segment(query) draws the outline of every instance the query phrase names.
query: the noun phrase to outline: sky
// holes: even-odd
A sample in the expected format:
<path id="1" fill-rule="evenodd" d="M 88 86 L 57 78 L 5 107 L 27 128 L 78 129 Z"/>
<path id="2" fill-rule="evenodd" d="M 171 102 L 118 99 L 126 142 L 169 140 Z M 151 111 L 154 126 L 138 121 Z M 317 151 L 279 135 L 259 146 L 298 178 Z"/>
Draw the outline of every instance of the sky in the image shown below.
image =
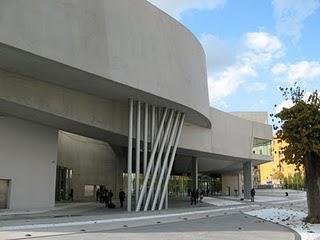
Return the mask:
<path id="1" fill-rule="evenodd" d="M 208 82 L 210 105 L 227 112 L 236 111 L 265 111 L 272 113 L 281 111 L 282 107 L 290 107 L 291 103 L 283 99 L 279 87 L 290 87 L 296 82 L 308 93 L 320 88 L 320 0 L 176 0 L 148 0 L 152 3 L 185 25 L 201 42 L 206 54 L 207 62 Z"/>

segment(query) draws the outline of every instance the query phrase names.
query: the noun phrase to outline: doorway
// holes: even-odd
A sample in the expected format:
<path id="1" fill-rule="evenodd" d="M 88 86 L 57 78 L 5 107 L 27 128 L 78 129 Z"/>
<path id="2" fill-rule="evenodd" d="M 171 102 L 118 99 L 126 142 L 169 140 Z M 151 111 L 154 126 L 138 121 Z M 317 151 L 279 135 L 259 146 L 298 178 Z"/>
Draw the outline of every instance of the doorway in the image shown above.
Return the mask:
<path id="1" fill-rule="evenodd" d="M 71 200 L 71 196 L 72 182 L 72 169 L 69 169 L 65 167 L 59 166 L 57 166 L 56 173 L 56 189 L 55 200 L 58 201 L 66 201 Z"/>
<path id="2" fill-rule="evenodd" d="M 7 209 L 8 207 L 8 199 L 9 189 L 9 185 L 10 181 L 9 180 L 1 179 L 0 180 L 0 209 Z"/>

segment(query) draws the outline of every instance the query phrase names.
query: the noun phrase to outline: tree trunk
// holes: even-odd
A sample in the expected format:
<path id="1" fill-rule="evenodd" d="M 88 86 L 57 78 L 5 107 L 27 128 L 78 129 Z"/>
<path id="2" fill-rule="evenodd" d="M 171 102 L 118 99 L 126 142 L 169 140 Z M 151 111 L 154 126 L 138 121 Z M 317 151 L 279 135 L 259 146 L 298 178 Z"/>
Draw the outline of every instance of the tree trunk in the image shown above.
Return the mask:
<path id="1" fill-rule="evenodd" d="M 307 191 L 308 215 L 306 219 L 307 222 L 314 223 L 320 223 L 320 203 L 319 205 L 320 197 L 320 156 L 313 152 L 310 153 L 306 155 L 305 162 L 306 183 Z"/>

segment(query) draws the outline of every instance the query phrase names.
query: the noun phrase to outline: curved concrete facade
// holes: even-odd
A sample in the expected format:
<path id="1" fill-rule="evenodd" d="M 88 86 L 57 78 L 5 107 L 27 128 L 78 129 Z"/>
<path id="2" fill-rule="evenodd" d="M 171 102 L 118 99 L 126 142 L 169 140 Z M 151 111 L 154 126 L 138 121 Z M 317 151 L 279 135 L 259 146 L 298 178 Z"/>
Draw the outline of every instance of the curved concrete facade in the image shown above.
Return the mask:
<path id="1" fill-rule="evenodd" d="M 7 57 L 0 59 L 0 66 L 5 69 L 33 77 L 40 80 L 47 81 L 110 99 L 123 100 L 133 97 L 143 101 L 179 109 L 186 113 L 187 120 L 197 125 L 210 128 L 208 95 L 205 59 L 204 52 L 198 40 L 182 25 L 146 1 L 142 0 L 123 0 L 113 1 L 93 0 L 89 2 L 85 0 L 70 1 L 32 0 L 27 1 L 19 0 L 6 0 L 0 2 L 0 48 Z"/>
<path id="2" fill-rule="evenodd" d="M 158 125 L 162 107 L 166 107 L 185 114 L 186 118 L 183 128 L 177 151 L 177 157 L 173 172 L 186 172 L 186 159 L 198 160 L 196 169 L 202 172 L 232 172 L 241 170 L 244 163 L 257 164 L 270 160 L 269 156 L 253 154 L 254 139 L 272 140 L 271 126 L 266 124 L 265 119 L 261 114 L 249 113 L 226 113 L 209 106 L 205 58 L 204 52 L 198 40 L 185 27 L 145 0 L 72 0 L 68 1 L 50 0 L 1 0 L 0 5 L 0 114 L 16 118 L 16 125 L 22 120 L 26 129 L 35 123 L 39 125 L 35 133 L 25 130 L 24 140 L 34 136 L 41 136 L 42 131 L 51 131 L 55 134 L 60 130 L 107 142 L 108 148 L 103 154 L 97 153 L 96 163 L 104 162 L 103 156 L 111 155 L 109 160 L 124 159 L 128 151 L 128 123 L 130 118 L 128 103 L 129 98 L 158 107 Z M 99 147 L 82 148 L 79 139 L 71 144 L 62 149 L 65 156 L 73 156 L 73 163 L 77 161 L 78 150 L 70 153 L 70 148 L 86 151 L 81 160 L 84 167 L 92 152 L 99 151 Z M 100 185 L 105 178 L 91 180 L 90 185 Z M 3 172 L 0 167 L 0 179 L 14 179 Z M 146 138 L 147 151 L 151 141 L 151 130 Z M 56 156 L 54 152 L 46 163 L 50 166 Z M 19 142 L 19 137 L 16 133 L 15 138 L 23 149 L 27 141 Z M 71 163 L 61 160 L 53 162 L 64 164 L 71 168 Z M 0 127 L 6 128 L 7 120 L 0 122 Z M 41 139 L 37 137 L 34 143 L 36 148 Z M 49 205 L 48 201 L 39 202 L 41 206 Z M 11 167 L 6 159 L 0 158 L 4 162 Z M 14 154 L 13 148 L 6 155 Z M 41 151 L 36 158 L 43 158 Z M 56 135 L 47 139 L 49 143 Z M 82 176 L 80 190 L 84 184 Z M 246 165 L 246 169 L 250 169 L 251 165 Z M 134 140 L 138 134 L 134 132 Z M 52 149 L 58 147 L 54 143 Z M 14 125 L 9 126 L 14 129 Z M 47 193 L 52 196 L 52 192 Z"/>
<path id="3" fill-rule="evenodd" d="M 37 122 L 67 131 L 94 138 L 122 145 L 127 145 L 128 123 L 128 108 L 127 103 L 118 102 L 113 100 L 104 99 L 56 85 L 0 70 L 0 107 L 1 111 L 22 118 Z M 214 124 L 211 129 L 206 128 L 190 123 L 185 123 L 180 142 L 179 147 L 185 151 L 192 152 L 192 155 L 204 155 L 216 154 L 245 159 L 255 159 L 266 160 L 261 156 L 253 156 L 251 153 L 253 142 L 253 138 L 272 139 L 272 133 L 271 126 L 262 123 L 244 119 L 229 113 L 218 110 L 214 108 L 210 108 L 209 120 Z"/>

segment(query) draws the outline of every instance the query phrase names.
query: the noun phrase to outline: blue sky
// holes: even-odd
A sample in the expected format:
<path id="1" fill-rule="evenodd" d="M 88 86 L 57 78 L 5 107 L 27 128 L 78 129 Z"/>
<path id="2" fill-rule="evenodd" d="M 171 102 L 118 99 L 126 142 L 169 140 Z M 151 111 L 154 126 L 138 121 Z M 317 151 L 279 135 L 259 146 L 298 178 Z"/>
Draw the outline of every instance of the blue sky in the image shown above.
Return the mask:
<path id="1" fill-rule="evenodd" d="M 283 107 L 289 107 L 291 103 L 283 100 L 278 90 L 279 86 L 291 86 L 295 81 L 308 92 L 320 89 L 320 0 L 177 0 L 148 0 L 182 23 L 196 35 L 204 47 L 207 57 L 208 81 L 210 104 L 224 111 L 266 111 L 270 113 L 278 111 Z M 279 105 L 275 110 L 274 104 Z"/>

